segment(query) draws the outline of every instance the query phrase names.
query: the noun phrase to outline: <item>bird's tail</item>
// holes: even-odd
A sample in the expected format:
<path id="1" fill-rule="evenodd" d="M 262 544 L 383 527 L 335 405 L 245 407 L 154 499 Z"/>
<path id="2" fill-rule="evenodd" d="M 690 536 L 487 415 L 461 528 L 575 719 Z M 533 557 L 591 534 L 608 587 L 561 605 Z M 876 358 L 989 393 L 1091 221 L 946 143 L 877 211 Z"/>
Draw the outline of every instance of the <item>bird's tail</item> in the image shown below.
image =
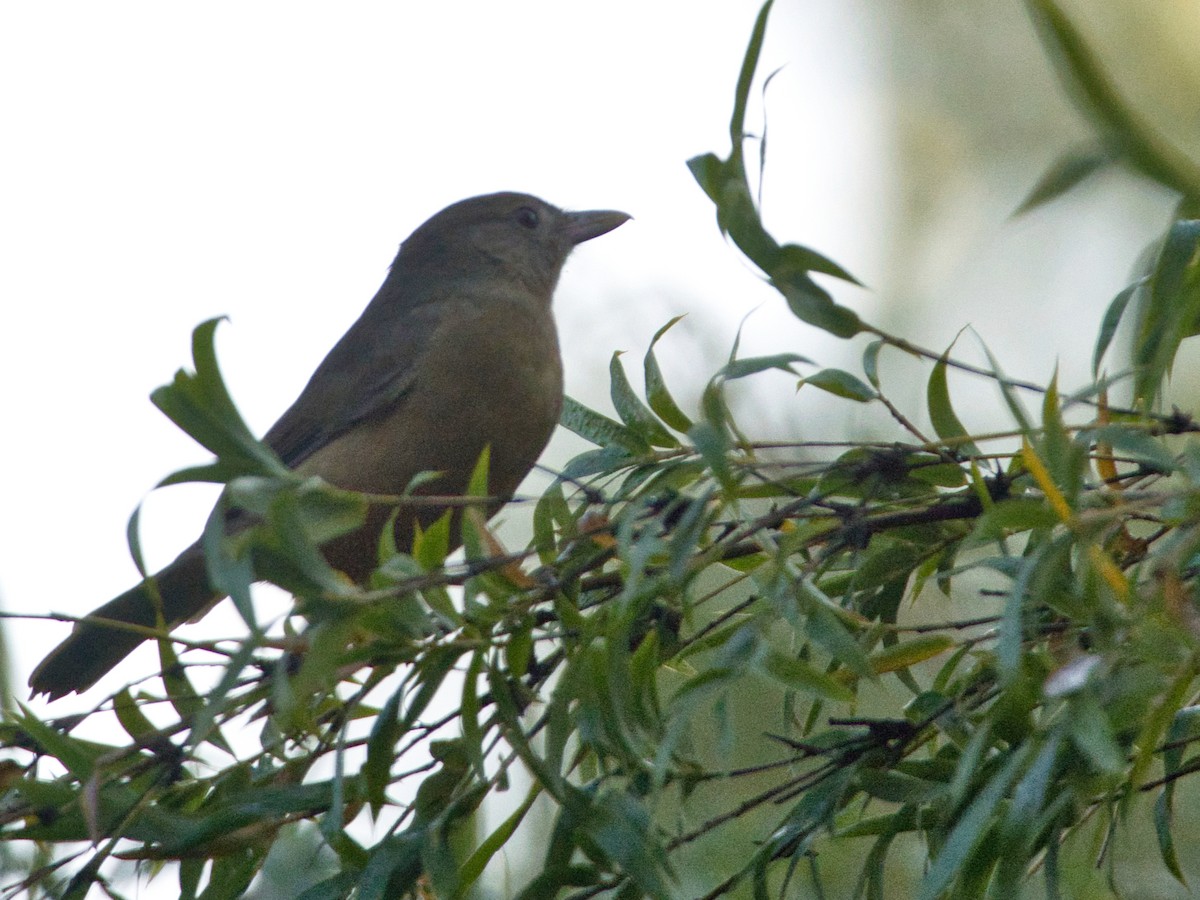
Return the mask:
<path id="1" fill-rule="evenodd" d="M 90 613 L 87 621 L 78 622 L 69 636 L 42 661 L 30 677 L 29 684 L 34 694 L 45 693 L 53 700 L 74 691 L 82 692 L 91 686 L 148 638 L 141 633 L 99 622 L 105 620 L 154 628 L 159 623 L 155 611 L 160 605 L 156 598 L 161 597 L 162 619 L 170 629 L 198 615 L 220 597 L 207 581 L 204 557 L 198 543 L 186 550 L 174 561 L 151 579 L 127 591 Z"/>

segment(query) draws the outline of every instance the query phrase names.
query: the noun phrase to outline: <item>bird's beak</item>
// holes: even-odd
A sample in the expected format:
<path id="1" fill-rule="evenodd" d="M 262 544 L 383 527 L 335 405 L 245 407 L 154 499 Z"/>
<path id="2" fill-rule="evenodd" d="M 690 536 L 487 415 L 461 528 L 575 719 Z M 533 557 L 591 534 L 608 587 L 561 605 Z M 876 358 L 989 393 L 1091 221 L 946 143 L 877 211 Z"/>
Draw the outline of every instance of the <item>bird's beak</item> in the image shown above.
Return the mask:
<path id="1" fill-rule="evenodd" d="M 578 244 L 602 235 L 616 228 L 632 217 L 621 211 L 606 210 L 565 212 L 567 235 L 572 244 Z"/>

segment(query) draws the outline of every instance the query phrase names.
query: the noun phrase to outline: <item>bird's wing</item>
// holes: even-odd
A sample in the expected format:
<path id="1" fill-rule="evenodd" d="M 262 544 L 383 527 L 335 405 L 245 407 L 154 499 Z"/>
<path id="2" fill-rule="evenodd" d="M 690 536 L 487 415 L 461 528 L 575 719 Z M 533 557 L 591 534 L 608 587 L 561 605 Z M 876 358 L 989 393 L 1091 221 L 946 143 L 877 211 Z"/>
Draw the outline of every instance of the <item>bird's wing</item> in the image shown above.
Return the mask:
<path id="1" fill-rule="evenodd" d="M 431 334 L 441 321 L 442 311 L 437 304 L 428 304 L 405 310 L 402 329 L 364 313 L 323 360 L 298 398 L 264 436 L 263 441 L 275 451 L 286 465 L 293 468 L 356 425 L 394 408 L 412 390 L 420 358 Z"/>

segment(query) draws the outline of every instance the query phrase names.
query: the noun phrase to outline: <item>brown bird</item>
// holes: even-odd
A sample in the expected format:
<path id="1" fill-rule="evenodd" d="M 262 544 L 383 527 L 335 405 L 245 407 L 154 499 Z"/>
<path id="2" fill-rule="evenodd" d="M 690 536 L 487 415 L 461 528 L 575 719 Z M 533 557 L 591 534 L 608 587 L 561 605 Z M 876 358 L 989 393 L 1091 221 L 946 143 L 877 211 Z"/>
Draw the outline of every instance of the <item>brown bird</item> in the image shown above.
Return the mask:
<path id="1" fill-rule="evenodd" d="M 565 261 L 575 245 L 611 231 L 630 217 L 618 211 L 566 212 L 530 195 L 506 192 L 468 199 L 447 207 L 423 224 L 403 243 L 376 297 L 314 372 L 305 389 L 262 440 L 291 468 L 342 488 L 377 494 L 401 494 L 421 471 L 441 474 L 426 490 L 441 495 L 463 494 L 483 448 L 490 447 L 489 493 L 497 498 L 509 498 L 537 460 L 558 421 L 562 403 L 562 367 L 550 301 Z M 137 633 L 82 621 L 30 676 L 31 691 L 55 698 L 90 687 L 145 639 Z M 197 541 L 155 576 L 168 628 L 200 616 L 221 597 L 207 580 L 203 551 Z M 328 562 L 358 582 L 376 567 L 379 534 L 392 509 L 373 506 L 363 527 L 322 547 Z M 156 605 L 145 582 L 95 610 L 90 616 L 154 627 Z M 402 550 L 411 542 L 414 523 L 428 524 L 445 510 L 408 508 L 397 514 L 395 533 Z"/>

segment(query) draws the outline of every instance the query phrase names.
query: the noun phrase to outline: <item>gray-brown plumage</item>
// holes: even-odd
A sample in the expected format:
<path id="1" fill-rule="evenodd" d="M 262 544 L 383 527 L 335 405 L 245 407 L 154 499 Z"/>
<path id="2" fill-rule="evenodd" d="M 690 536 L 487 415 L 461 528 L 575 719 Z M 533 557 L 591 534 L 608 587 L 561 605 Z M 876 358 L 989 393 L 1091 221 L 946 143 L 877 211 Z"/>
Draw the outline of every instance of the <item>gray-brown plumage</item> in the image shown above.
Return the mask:
<path id="1" fill-rule="evenodd" d="M 427 490 L 440 495 L 462 494 L 483 448 L 490 445 L 489 494 L 508 498 L 537 460 L 558 420 L 562 401 L 562 369 L 550 301 L 564 263 L 574 246 L 620 226 L 629 216 L 615 211 L 565 212 L 534 197 L 517 193 L 498 193 L 461 201 L 436 214 L 404 241 L 385 281 L 368 307 L 317 368 L 304 390 L 263 439 L 288 466 L 343 488 L 378 494 L 400 494 L 420 471 L 443 473 Z M 82 622 L 36 669 L 28 682 L 34 692 L 56 697 L 88 688 L 144 640 L 137 633 Z M 201 614 L 220 597 L 207 581 L 202 550 L 197 542 L 155 576 L 167 625 L 173 627 Z M 379 531 L 392 510 L 375 508 L 364 527 L 322 547 L 330 564 L 360 581 L 376 566 Z M 144 583 L 95 610 L 91 616 L 154 627 L 155 607 Z M 398 542 L 409 542 L 415 519 L 427 524 L 443 511 L 429 508 L 417 513 L 402 508 L 395 525 Z"/>

